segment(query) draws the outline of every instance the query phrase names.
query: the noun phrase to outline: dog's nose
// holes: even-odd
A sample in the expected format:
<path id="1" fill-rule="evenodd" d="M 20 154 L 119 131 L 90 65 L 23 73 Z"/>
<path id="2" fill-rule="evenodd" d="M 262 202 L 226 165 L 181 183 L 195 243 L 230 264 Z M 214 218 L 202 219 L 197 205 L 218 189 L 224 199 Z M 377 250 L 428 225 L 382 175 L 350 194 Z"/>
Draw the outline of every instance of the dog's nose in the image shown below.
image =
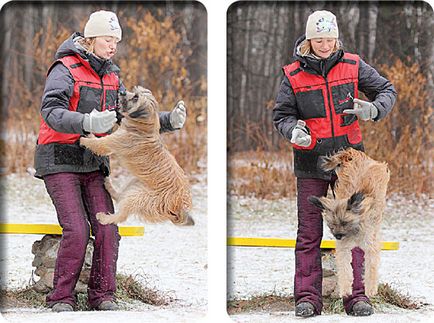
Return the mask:
<path id="1" fill-rule="evenodd" d="M 337 240 L 341 240 L 344 235 L 342 234 L 336 234 L 335 237 Z"/>

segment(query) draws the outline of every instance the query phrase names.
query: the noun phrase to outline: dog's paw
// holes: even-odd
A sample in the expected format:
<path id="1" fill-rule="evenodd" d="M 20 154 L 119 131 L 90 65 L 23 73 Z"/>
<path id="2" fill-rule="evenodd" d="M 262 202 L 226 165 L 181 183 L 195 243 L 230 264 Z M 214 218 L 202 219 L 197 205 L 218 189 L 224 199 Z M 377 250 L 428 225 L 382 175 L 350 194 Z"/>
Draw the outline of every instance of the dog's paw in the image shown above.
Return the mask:
<path id="1" fill-rule="evenodd" d="M 346 284 L 344 285 L 339 287 L 339 296 L 342 297 L 346 297 L 351 296 L 352 292 L 352 288 L 351 284 Z"/>
<path id="2" fill-rule="evenodd" d="M 85 146 L 90 140 L 98 138 L 93 134 L 91 133 L 87 134 L 86 136 L 80 137 L 79 141 L 80 145 Z"/>
<path id="3" fill-rule="evenodd" d="M 176 220 L 172 219 L 173 224 L 185 227 L 189 226 L 193 226 L 195 224 L 193 218 L 189 215 L 188 214 L 184 216 L 184 220 L 182 221 L 178 221 L 180 220 L 178 216 Z"/>
<path id="4" fill-rule="evenodd" d="M 377 285 L 375 285 L 369 286 L 367 283 L 366 286 L 366 294 L 368 297 L 372 297 L 377 295 L 378 291 L 378 289 Z"/>
<path id="5" fill-rule="evenodd" d="M 99 222 L 104 225 L 113 223 L 112 218 L 110 213 L 106 213 L 100 212 L 96 214 L 96 217 Z"/>
<path id="6" fill-rule="evenodd" d="M 194 226 L 195 224 L 195 222 L 193 218 L 189 215 L 188 214 L 185 218 L 184 222 L 183 222 L 179 225 L 186 226 Z"/>
<path id="7" fill-rule="evenodd" d="M 191 226 L 195 225 L 195 223 L 193 219 L 190 215 L 186 214 L 183 217 L 175 214 L 171 213 L 172 217 L 169 219 L 173 222 L 172 223 L 178 226 Z"/>

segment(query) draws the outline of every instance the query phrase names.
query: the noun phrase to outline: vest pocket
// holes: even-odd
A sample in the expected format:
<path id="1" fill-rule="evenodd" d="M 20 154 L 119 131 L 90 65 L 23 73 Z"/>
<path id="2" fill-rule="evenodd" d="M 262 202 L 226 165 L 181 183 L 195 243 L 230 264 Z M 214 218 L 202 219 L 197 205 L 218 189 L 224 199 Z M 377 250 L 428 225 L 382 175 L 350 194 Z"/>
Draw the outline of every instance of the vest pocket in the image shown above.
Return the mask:
<path id="1" fill-rule="evenodd" d="M 321 89 L 316 89 L 318 90 L 313 90 L 304 92 L 300 92 L 296 93 L 297 106 L 301 115 L 302 119 L 318 118 L 322 118 L 326 117 L 326 112 L 323 94 Z"/>
<path id="2" fill-rule="evenodd" d="M 54 165 L 67 165 L 82 166 L 84 163 L 84 159 L 83 154 L 84 156 L 85 149 L 77 144 L 54 144 Z"/>
<path id="3" fill-rule="evenodd" d="M 341 115 L 341 126 L 347 126 L 351 124 L 357 120 L 356 115 L 343 114 L 344 109 L 353 109 L 353 99 L 355 95 L 354 90 L 354 83 L 348 83 L 339 85 L 332 86 L 332 94 L 334 107 L 336 114 Z"/>
<path id="4" fill-rule="evenodd" d="M 84 86 L 81 86 L 79 91 L 80 95 L 80 97 L 77 108 L 77 111 L 83 113 L 89 113 L 94 109 L 101 111 L 101 99 L 102 91 L 101 89 Z"/>

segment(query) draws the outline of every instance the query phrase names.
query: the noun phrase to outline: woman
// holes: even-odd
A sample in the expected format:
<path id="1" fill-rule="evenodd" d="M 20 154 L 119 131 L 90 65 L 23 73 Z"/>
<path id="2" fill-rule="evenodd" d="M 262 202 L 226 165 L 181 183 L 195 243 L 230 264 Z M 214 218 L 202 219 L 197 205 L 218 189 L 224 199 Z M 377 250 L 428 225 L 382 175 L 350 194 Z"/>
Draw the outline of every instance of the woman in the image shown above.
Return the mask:
<path id="1" fill-rule="evenodd" d="M 47 304 L 56 312 L 73 310 L 76 304 L 74 291 L 84 260 L 90 229 L 95 238 L 91 271 L 88 286 L 88 300 L 91 308 L 99 310 L 118 310 L 114 297 L 116 287 L 116 267 L 120 237 L 116 225 L 101 225 L 94 216 L 98 212 L 114 213 L 112 199 L 104 187 L 104 177 L 109 175 L 109 158 L 97 156 L 79 145 L 79 137 L 90 133 L 100 136 L 106 135 L 121 116 L 117 117 L 117 108 L 118 94 L 126 90 L 118 77 L 119 69 L 111 60 L 116 52 L 117 44 L 122 38 L 121 28 L 115 13 L 101 10 L 91 14 L 84 30 L 84 36 L 76 32 L 59 47 L 55 56 L 55 61 L 48 72 L 41 108 L 41 125 L 35 155 L 35 176 L 44 180 L 47 191 L 51 198 L 56 209 L 58 220 L 63 230 L 55 267 L 53 290 L 47 297 Z M 187 116 L 183 102 L 179 101 L 172 113 L 164 112 L 160 114 L 161 131 L 170 131 L 182 128 Z"/>
<path id="2" fill-rule="evenodd" d="M 336 17 L 329 11 L 316 11 L 308 17 L 305 34 L 296 41 L 294 52 L 295 62 L 283 68 L 284 76 L 273 112 L 273 122 L 279 133 L 293 144 L 295 174 L 297 178 L 298 227 L 295 254 L 296 264 L 294 284 L 294 292 L 296 305 L 295 312 L 296 316 L 308 317 L 320 314 L 322 309 L 322 274 L 320 245 L 322 237 L 323 225 L 320 209 L 310 204 L 307 199 L 310 195 L 319 196 L 326 196 L 329 185 L 332 189 L 337 175 L 322 171 L 319 167 L 320 157 L 346 147 L 352 147 L 359 150 L 364 150 L 358 120 L 378 122 L 391 111 L 396 99 L 396 91 L 390 82 L 378 74 L 376 70 L 367 64 L 357 55 L 344 52 L 341 47 Z M 344 297 L 344 307 L 348 314 L 360 316 L 372 315 L 373 310 L 368 298 L 365 294 L 362 276 L 364 253 L 360 248 L 354 248 L 352 262 L 354 278 L 352 295 Z M 363 92 L 372 103 L 358 99 L 358 90 Z"/>

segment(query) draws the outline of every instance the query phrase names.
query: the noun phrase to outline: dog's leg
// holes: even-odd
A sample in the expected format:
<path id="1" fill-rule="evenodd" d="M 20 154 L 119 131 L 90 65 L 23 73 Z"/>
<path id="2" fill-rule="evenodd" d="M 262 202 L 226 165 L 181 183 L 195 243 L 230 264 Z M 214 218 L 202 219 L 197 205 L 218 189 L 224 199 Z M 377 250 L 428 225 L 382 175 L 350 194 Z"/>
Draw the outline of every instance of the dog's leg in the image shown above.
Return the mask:
<path id="1" fill-rule="evenodd" d="M 341 297 L 348 296 L 352 294 L 353 273 L 351 265 L 352 258 L 352 254 L 350 246 L 346 242 L 336 241 L 336 260 L 338 280 L 339 292 Z"/>
<path id="2" fill-rule="evenodd" d="M 120 211 L 113 214 L 100 212 L 96 214 L 96 217 L 98 221 L 102 224 L 106 225 L 107 224 L 117 224 L 126 221 L 129 215 L 129 214 L 125 212 Z"/>
<path id="3" fill-rule="evenodd" d="M 113 200 L 117 201 L 118 203 L 120 195 L 114 188 L 112 184 L 111 178 L 110 177 L 106 177 L 105 180 L 104 185 L 106 189 L 109 193 Z"/>
<path id="4" fill-rule="evenodd" d="M 85 137 L 81 137 L 80 140 L 80 145 L 84 146 L 96 154 L 100 156 L 106 156 L 111 154 L 112 152 L 111 145 L 109 144 L 110 140 L 108 137 L 97 138 L 95 137 L 89 138 Z"/>
<path id="5" fill-rule="evenodd" d="M 365 285 L 366 295 L 370 297 L 376 295 L 378 290 L 378 273 L 380 260 L 380 256 L 381 248 L 377 233 L 367 234 L 366 240 L 365 255 Z"/>
<path id="6" fill-rule="evenodd" d="M 156 196 L 146 189 L 135 190 L 128 195 L 122 197 L 118 207 L 118 211 L 114 214 L 98 213 L 97 216 L 98 221 L 103 224 L 118 223 L 126 221 L 129 216 L 133 214 L 139 216 L 143 221 L 155 223 L 162 222 L 167 219 L 162 216 L 158 211 L 155 205 Z"/>

